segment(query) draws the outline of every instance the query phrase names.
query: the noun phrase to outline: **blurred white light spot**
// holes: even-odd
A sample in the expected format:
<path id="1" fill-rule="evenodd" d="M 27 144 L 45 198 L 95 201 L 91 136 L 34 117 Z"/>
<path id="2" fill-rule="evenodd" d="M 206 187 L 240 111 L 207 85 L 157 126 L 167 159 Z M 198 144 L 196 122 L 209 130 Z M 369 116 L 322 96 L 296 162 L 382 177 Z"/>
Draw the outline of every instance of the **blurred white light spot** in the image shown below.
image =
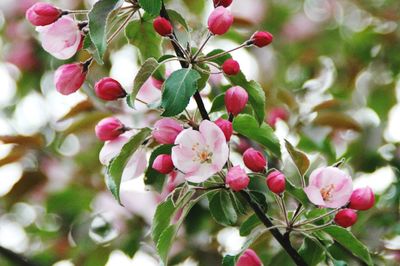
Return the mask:
<path id="1" fill-rule="evenodd" d="M 331 3 L 330 2 L 332 1 L 324 0 L 306 0 L 304 4 L 304 11 L 307 16 L 308 17 L 312 20 L 316 22 L 318 22 L 326 20 L 330 17 L 333 7 Z"/>
<path id="2" fill-rule="evenodd" d="M 395 179 L 395 175 L 392 168 L 390 166 L 386 166 L 376 170 L 376 171 L 370 174 L 363 174 L 354 180 L 353 185 L 354 183 L 354 188 L 358 188 L 367 186 L 371 187 L 371 188 L 374 192 L 379 194 L 385 191 L 392 183 Z"/>
<path id="3" fill-rule="evenodd" d="M 125 88 L 128 92 L 132 89 L 133 82 L 133 78 L 136 74 L 138 70 L 137 57 L 137 53 L 134 47 L 130 45 L 125 45 L 123 48 L 112 54 L 111 59 L 112 63 L 112 67 L 110 72 L 110 76 L 119 81 Z"/>
<path id="4" fill-rule="evenodd" d="M 22 175 L 22 166 L 18 163 L 11 163 L 13 164 L 8 164 L 4 166 L 0 167 L 1 186 L 0 187 L 0 196 L 3 196 L 7 194 L 12 188 L 16 182 L 18 182 Z"/>
<path id="5" fill-rule="evenodd" d="M 21 253 L 25 251 L 28 246 L 28 239 L 26 234 L 23 228 L 17 223 L 6 219 L 2 219 L 0 222 L 0 245 L 4 247 L 14 251 L 18 253 Z"/>
<path id="6" fill-rule="evenodd" d="M 79 152 L 80 148 L 80 143 L 78 137 L 73 134 L 69 134 L 71 135 L 68 135 L 59 149 L 59 152 L 65 156 L 69 156 L 70 157 L 75 155 Z"/>
<path id="7" fill-rule="evenodd" d="M 34 207 L 25 203 L 18 203 L 14 205 L 12 209 L 13 213 L 15 213 L 16 221 L 17 219 L 18 223 L 25 227 L 26 227 L 33 223 L 37 217 L 36 211 Z"/>
<path id="8" fill-rule="evenodd" d="M 336 77 L 336 68 L 334 63 L 332 59 L 326 56 L 321 56 L 319 59 L 320 63 L 322 67 L 319 74 L 317 78 L 306 81 L 303 85 L 303 88 L 311 90 L 317 90 L 322 92 L 325 91 L 331 87 Z"/>
<path id="9" fill-rule="evenodd" d="M 155 266 L 159 265 L 157 260 L 142 251 L 139 250 L 132 259 L 125 255 L 122 251 L 117 250 L 112 252 L 106 265 L 104 266 L 136 266 L 140 265 L 147 266 Z"/>
<path id="10" fill-rule="evenodd" d="M 5 106 L 11 103 L 12 100 L 16 92 L 16 83 L 14 79 L 11 76 L 8 70 L 4 64 L 0 64 L 0 71 L 1 89 L 0 106 Z"/>
<path id="11" fill-rule="evenodd" d="M 241 248 L 245 242 L 246 238 L 240 236 L 239 231 L 237 228 L 233 227 L 228 227 L 219 231 L 217 235 L 217 240 L 220 245 L 226 253 L 231 254 L 235 254 L 240 251 Z"/>
<path id="12" fill-rule="evenodd" d="M 400 113 L 400 104 L 397 104 L 390 110 L 388 120 L 388 124 L 386 129 L 384 133 L 384 138 L 389 142 L 399 142 L 400 140 L 400 125 L 399 121 Z"/>
<path id="13" fill-rule="evenodd" d="M 53 264 L 53 266 L 74 266 L 74 265 L 71 261 L 67 260 L 62 260 L 64 261 L 60 261 Z"/>

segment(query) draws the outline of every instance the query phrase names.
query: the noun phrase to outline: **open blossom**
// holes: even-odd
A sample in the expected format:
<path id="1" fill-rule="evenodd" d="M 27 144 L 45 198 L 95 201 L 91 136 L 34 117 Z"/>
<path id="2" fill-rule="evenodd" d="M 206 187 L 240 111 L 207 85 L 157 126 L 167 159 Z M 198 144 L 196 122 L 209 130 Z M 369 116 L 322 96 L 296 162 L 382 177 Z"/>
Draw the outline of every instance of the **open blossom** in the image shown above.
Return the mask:
<path id="1" fill-rule="evenodd" d="M 309 186 L 304 189 L 310 201 L 316 205 L 323 207 L 336 208 L 344 206 L 349 200 L 353 190 L 353 187 L 351 177 L 343 171 L 335 167 L 323 167 L 315 170 L 311 173 L 309 181 Z"/>
<path id="2" fill-rule="evenodd" d="M 229 149 L 224 135 L 220 128 L 216 125 L 208 120 L 204 120 L 199 127 L 199 132 L 191 128 L 183 130 L 177 137 L 175 141 L 176 146 L 172 148 L 172 159 L 176 168 L 185 174 L 185 178 L 189 181 L 198 183 L 206 180 L 214 174 L 222 169 L 228 158 Z"/>
<path id="3" fill-rule="evenodd" d="M 72 18 L 68 16 L 63 16 L 55 22 L 47 26 L 42 26 L 36 28 L 39 33 L 41 42 L 44 49 L 53 56 L 59 59 L 63 60 L 71 58 L 78 50 L 80 46 L 82 39 L 82 35 L 77 22 Z"/>

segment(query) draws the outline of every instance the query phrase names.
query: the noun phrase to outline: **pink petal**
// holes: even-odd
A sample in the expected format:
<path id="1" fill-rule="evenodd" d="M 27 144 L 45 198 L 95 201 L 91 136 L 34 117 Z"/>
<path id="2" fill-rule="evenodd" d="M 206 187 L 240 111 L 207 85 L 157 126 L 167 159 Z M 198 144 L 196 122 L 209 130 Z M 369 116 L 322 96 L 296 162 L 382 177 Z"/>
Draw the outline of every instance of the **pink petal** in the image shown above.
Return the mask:
<path id="1" fill-rule="evenodd" d="M 309 200 L 314 204 L 318 206 L 325 206 L 325 203 L 320 192 L 320 190 L 319 188 L 312 185 L 308 186 L 309 187 L 304 188 L 304 192 L 305 192 Z"/>

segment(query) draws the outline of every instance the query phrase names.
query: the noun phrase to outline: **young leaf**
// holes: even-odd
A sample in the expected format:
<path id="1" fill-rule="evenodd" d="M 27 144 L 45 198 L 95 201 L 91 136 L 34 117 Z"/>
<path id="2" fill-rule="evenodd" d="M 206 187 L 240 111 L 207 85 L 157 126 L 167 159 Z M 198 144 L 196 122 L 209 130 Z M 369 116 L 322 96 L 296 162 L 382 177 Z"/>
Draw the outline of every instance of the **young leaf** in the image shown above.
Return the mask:
<path id="1" fill-rule="evenodd" d="M 171 219 L 175 211 L 175 207 L 173 203 L 171 198 L 170 197 L 165 200 L 165 201 L 158 205 L 154 216 L 151 231 L 152 238 L 155 243 L 157 243 L 163 231 L 169 226 L 170 222 Z"/>
<path id="2" fill-rule="evenodd" d="M 97 63 L 102 65 L 104 63 L 102 57 L 100 57 L 99 53 L 95 46 L 90 37 L 90 34 L 89 34 L 85 36 L 83 44 L 83 49 L 84 49 L 93 56 Z"/>
<path id="3" fill-rule="evenodd" d="M 299 253 L 303 259 L 307 262 L 308 265 L 313 266 L 318 265 L 321 261 L 325 259 L 325 251 L 320 245 L 316 243 L 311 239 L 307 237 L 304 240 L 302 245 L 299 250 Z"/>
<path id="4" fill-rule="evenodd" d="M 161 48 L 161 37 L 155 32 L 153 28 L 152 19 L 148 14 L 144 14 L 141 20 L 132 21 L 126 26 L 125 31 L 125 35 L 129 42 L 131 44 L 135 46 L 139 49 L 141 55 L 141 59 L 144 60 L 151 57 L 158 58 L 161 54 L 160 46 Z"/>
<path id="5" fill-rule="evenodd" d="M 189 27 L 186 21 L 182 16 L 181 14 L 176 11 L 171 9 L 167 9 L 168 14 L 171 19 L 173 22 L 177 22 L 184 27 L 185 30 L 189 32 Z"/>
<path id="6" fill-rule="evenodd" d="M 149 160 L 149 165 L 145 173 L 145 176 L 144 181 L 146 185 L 151 185 L 157 190 L 155 191 L 161 192 L 161 191 L 163 187 L 166 176 L 166 175 L 160 173 L 152 168 L 152 165 L 156 157 L 161 154 L 170 154 L 172 149 L 173 145 L 162 145 L 153 150 Z"/>
<path id="7" fill-rule="evenodd" d="M 167 227 L 162 233 L 157 243 L 157 250 L 160 257 L 163 262 L 167 265 L 166 263 L 168 258 L 168 254 L 171 247 L 173 243 L 174 239 L 179 227 L 179 225 L 173 224 Z"/>
<path id="8" fill-rule="evenodd" d="M 249 115 L 243 114 L 236 117 L 233 122 L 233 129 L 237 132 L 247 137 L 248 138 L 257 142 L 268 148 L 272 153 L 278 157 L 281 155 L 279 140 L 274 133 L 272 128 L 268 124 L 262 123 L 260 127 L 254 117 Z"/>
<path id="9" fill-rule="evenodd" d="M 139 3 L 142 9 L 143 9 L 150 14 L 154 16 L 157 16 L 160 12 L 162 4 L 162 0 L 138 0 Z"/>
<path id="10" fill-rule="evenodd" d="M 242 223 L 239 230 L 240 232 L 240 236 L 245 236 L 249 235 L 254 228 L 255 228 L 262 223 L 261 222 L 257 216 L 258 215 L 254 214 L 250 216 Z"/>
<path id="11" fill-rule="evenodd" d="M 322 230 L 327 233 L 339 243 L 351 252 L 356 256 L 362 260 L 368 265 L 373 265 L 373 262 L 369 252 L 368 248 L 361 243 L 351 232 L 341 227 L 333 225 L 330 226 L 323 229 Z"/>
<path id="12" fill-rule="evenodd" d="M 154 58 L 148 58 L 143 64 L 139 70 L 134 80 L 133 90 L 132 91 L 129 98 L 129 105 L 133 107 L 134 109 L 134 103 L 136 99 L 136 97 L 140 89 L 143 85 L 152 75 L 157 68 L 158 68 L 159 64 Z"/>
<path id="13" fill-rule="evenodd" d="M 191 96 L 196 92 L 197 88 L 197 81 L 201 78 L 200 74 L 196 71 L 192 69 L 181 69 L 172 73 L 164 83 L 164 88 L 162 96 L 162 101 L 161 105 L 165 110 L 161 116 L 172 116 L 180 114 L 184 110 L 188 104 Z"/>
<path id="14" fill-rule="evenodd" d="M 298 188 L 293 185 L 287 178 L 286 180 L 286 191 L 299 201 L 301 203 L 305 206 L 308 206 L 310 203 L 307 196 L 302 188 Z"/>
<path id="15" fill-rule="evenodd" d="M 109 15 L 113 11 L 120 7 L 124 1 L 122 0 L 100 0 L 94 4 L 88 15 L 89 21 L 89 35 L 92 42 L 96 48 L 98 53 L 98 59 L 102 59 L 107 47 L 106 38 L 107 40 L 106 31 L 106 27 Z"/>
<path id="16" fill-rule="evenodd" d="M 302 175 L 303 176 L 307 171 L 310 165 L 310 162 L 306 154 L 298 150 L 291 145 L 291 143 L 286 140 L 285 141 L 285 145 L 288 152 L 296 166 L 301 176 Z"/>
<path id="17" fill-rule="evenodd" d="M 223 225 L 230 226 L 235 224 L 237 220 L 237 215 L 229 196 L 229 193 L 225 191 L 220 191 L 218 192 L 212 196 L 211 200 L 209 202 L 209 206 L 211 214 L 215 220 L 217 222 Z"/>
<path id="18" fill-rule="evenodd" d="M 236 256 L 229 255 L 225 255 L 227 256 L 224 256 L 222 263 L 222 266 L 235 266 L 236 260 Z"/>
<path id="19" fill-rule="evenodd" d="M 211 107 L 211 108 L 209 112 L 210 113 L 221 111 L 225 108 L 225 103 L 224 101 L 225 93 L 222 93 L 214 97 Z"/>
<path id="20" fill-rule="evenodd" d="M 150 135 L 151 131 L 149 128 L 144 128 L 135 135 L 123 146 L 119 155 L 114 158 L 109 165 L 107 171 L 107 176 L 106 180 L 107 186 L 113 195 L 118 201 L 120 204 L 120 194 L 119 196 L 120 189 L 120 185 L 123 171 L 132 154 L 136 151 L 149 135 Z"/>

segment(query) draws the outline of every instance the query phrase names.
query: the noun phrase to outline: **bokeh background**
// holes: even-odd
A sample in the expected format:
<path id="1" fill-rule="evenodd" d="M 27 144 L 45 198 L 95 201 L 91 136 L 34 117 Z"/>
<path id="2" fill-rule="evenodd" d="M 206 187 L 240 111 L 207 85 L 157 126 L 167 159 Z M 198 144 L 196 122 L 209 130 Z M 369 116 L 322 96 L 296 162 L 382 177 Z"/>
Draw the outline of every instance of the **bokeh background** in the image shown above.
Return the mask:
<path id="1" fill-rule="evenodd" d="M 104 181 L 104 168 L 97 157 L 103 145 L 94 136 L 94 125 L 103 117 L 114 114 L 129 125 L 136 127 L 152 124 L 159 114 L 142 108 L 134 112 L 122 102 L 106 104 L 94 98 L 91 85 L 101 77 L 109 75 L 118 79 L 129 92 L 140 63 L 136 48 L 127 43 L 122 33 L 109 49 L 104 66 L 93 65 L 87 83 L 81 91 L 69 96 L 62 96 L 57 93 L 52 82 L 54 70 L 64 62 L 54 59 L 41 48 L 34 28 L 24 18 L 25 11 L 36 0 L 0 0 L 0 13 L 0 246 L 28 258 L 37 265 L 67 266 L 72 265 L 159 265 L 148 231 L 156 205 L 164 196 L 146 190 L 142 177 L 124 182 L 122 189 L 124 208 L 118 205 L 107 190 Z M 260 81 L 267 95 L 267 107 L 270 114 L 282 107 L 287 117 L 274 125 L 280 138 L 286 138 L 306 152 L 312 160 L 314 166 L 333 163 L 342 158 L 346 159 L 346 167 L 352 174 L 356 187 L 371 186 L 377 196 L 377 204 L 372 210 L 359 213 L 359 222 L 351 228 L 353 233 L 372 250 L 374 262 L 378 265 L 398 265 L 400 261 L 400 46 L 400 0 L 234 0 L 231 10 L 235 16 L 235 28 L 225 35 L 214 39 L 206 51 L 216 48 L 228 49 L 242 43 L 257 29 L 269 30 L 275 37 L 274 44 L 264 49 L 245 49 L 232 54 L 248 77 Z M 210 218 L 206 202 L 195 207 L 190 213 L 173 251 L 171 263 L 178 265 L 219 265 L 223 254 L 237 252 L 244 241 L 235 227 L 221 228 Z M 165 3 L 183 15 L 193 28 L 192 42 L 199 44 L 205 29 L 199 22 L 205 22 L 213 1 L 195 0 L 170 0 Z M 267 235 L 253 245 L 267 265 L 291 265 L 276 243 Z M 53 0 L 55 4 L 64 9 L 89 9 L 94 1 L 68 0 Z M 214 89 L 226 81 L 215 75 L 203 93 L 212 99 Z M 339 247 L 333 254 L 351 265 L 360 265 L 352 256 Z M 159 91 L 149 83 L 143 91 L 143 97 L 159 97 Z M 3 256 L 0 251 L 0 265 L 15 265 Z M 87 59 L 88 55 L 82 50 L 72 61 Z M 293 166 L 286 159 L 283 168 L 289 172 Z M 206 101 L 207 108 L 211 107 L 211 100 Z"/>

